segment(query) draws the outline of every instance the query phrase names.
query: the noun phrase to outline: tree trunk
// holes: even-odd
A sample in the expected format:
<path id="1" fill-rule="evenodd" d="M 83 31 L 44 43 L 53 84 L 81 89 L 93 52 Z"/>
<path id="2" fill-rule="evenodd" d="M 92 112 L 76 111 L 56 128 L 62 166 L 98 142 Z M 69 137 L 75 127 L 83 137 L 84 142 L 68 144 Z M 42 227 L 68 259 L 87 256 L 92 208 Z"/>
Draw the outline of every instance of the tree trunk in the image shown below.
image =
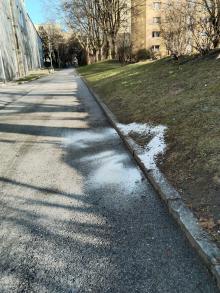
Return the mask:
<path id="1" fill-rule="evenodd" d="M 111 56 L 113 60 L 116 59 L 117 52 L 115 39 L 116 38 L 112 37 L 111 44 Z"/>
<path id="2" fill-rule="evenodd" d="M 219 43 L 219 38 L 217 37 L 213 40 L 212 44 L 213 42 L 213 47 L 216 48 L 218 47 Z"/>
<path id="3" fill-rule="evenodd" d="M 86 51 L 86 62 L 88 65 L 91 64 L 90 54 L 89 53 L 88 49 L 84 50 Z"/>
<path id="4" fill-rule="evenodd" d="M 96 62 L 100 61 L 99 60 L 99 54 L 98 50 L 94 50 L 95 63 Z"/>
<path id="5" fill-rule="evenodd" d="M 111 47 L 110 43 L 111 45 L 110 39 L 107 39 L 106 44 L 106 59 L 112 60 L 110 59 L 112 59 L 112 52 Z"/>
<path id="6" fill-rule="evenodd" d="M 101 47 L 98 52 L 98 60 L 101 61 L 103 60 L 103 47 Z"/>

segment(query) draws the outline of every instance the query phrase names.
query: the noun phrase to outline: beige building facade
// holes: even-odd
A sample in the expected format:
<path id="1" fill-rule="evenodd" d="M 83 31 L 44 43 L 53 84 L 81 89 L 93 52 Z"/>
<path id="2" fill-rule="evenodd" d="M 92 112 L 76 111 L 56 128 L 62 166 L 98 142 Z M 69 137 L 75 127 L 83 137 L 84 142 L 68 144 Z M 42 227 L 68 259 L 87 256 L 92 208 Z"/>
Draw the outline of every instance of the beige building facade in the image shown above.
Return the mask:
<path id="1" fill-rule="evenodd" d="M 159 0 L 133 0 L 132 6 L 131 29 L 131 39 L 133 46 L 134 53 L 141 49 L 152 50 L 158 57 L 162 57 L 167 55 L 168 53 L 166 48 L 161 37 L 160 30 L 161 19 L 163 15 L 162 11 L 162 2 Z"/>

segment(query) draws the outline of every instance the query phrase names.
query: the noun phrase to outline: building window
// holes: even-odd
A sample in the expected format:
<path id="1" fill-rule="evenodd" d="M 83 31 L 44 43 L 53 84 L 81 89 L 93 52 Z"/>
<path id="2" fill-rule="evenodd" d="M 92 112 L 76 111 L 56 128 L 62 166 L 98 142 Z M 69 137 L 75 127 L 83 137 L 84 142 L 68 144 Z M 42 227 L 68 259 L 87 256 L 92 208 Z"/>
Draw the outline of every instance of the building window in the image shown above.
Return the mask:
<path id="1" fill-rule="evenodd" d="M 161 6 L 161 2 L 155 2 L 154 1 L 153 6 L 155 10 L 160 10 Z"/>
<path id="2" fill-rule="evenodd" d="M 161 18 L 159 17 L 153 17 L 153 23 L 156 23 L 160 24 L 161 22 Z"/>
<path id="3" fill-rule="evenodd" d="M 152 47 L 152 51 L 155 52 L 159 52 L 160 48 L 160 46 L 158 45 L 153 45 Z"/>
<path id="4" fill-rule="evenodd" d="M 160 31 L 153 31 L 152 33 L 152 37 L 155 38 L 160 37 Z"/>

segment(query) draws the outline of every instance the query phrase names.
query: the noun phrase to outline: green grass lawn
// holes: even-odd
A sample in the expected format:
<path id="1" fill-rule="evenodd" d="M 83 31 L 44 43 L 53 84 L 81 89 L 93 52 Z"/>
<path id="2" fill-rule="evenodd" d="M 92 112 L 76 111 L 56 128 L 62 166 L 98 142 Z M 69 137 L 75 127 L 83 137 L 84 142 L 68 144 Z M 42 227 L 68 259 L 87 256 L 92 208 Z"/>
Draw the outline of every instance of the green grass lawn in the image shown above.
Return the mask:
<path id="1" fill-rule="evenodd" d="M 117 63 L 107 61 L 79 68 L 80 74 L 84 76 L 92 87 L 115 114 L 119 121 L 123 123 L 138 122 L 149 122 L 168 126 L 167 137 L 167 151 L 165 156 L 158 162 L 168 178 L 181 193 L 186 202 L 204 223 L 213 223 L 207 225 L 212 231 L 216 239 L 220 240 L 220 235 L 218 231 L 220 227 L 220 60 L 216 59 L 217 53 L 205 58 L 185 58 L 182 63 L 177 63 L 169 58 L 151 62 L 145 62 L 123 66 Z"/>
<path id="2" fill-rule="evenodd" d="M 28 75 L 18 79 L 15 81 L 18 82 L 20 84 L 26 82 L 28 82 L 39 79 L 40 78 L 49 74 L 49 73 L 48 69 L 38 69 L 40 70 L 30 71 Z"/>

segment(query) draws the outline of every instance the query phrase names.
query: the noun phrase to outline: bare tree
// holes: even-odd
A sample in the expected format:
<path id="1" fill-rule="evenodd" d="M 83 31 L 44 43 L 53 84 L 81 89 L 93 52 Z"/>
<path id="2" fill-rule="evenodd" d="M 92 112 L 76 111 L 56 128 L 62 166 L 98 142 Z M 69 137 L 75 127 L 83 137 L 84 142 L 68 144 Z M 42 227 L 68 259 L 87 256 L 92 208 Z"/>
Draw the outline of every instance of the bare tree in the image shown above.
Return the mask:
<path id="1" fill-rule="evenodd" d="M 161 25 L 161 34 L 168 49 L 172 52 L 176 52 L 181 55 L 190 52 L 190 50 L 196 51 L 202 54 L 207 54 L 210 50 L 218 47 L 220 43 L 220 0 L 194 0 L 176 1 L 172 0 L 164 5 L 164 18 Z"/>
<path id="2" fill-rule="evenodd" d="M 220 41 L 220 0 L 203 0 L 203 5 L 207 14 L 209 26 L 209 31 L 207 32 L 209 37 L 211 40 L 214 48 L 215 48 L 219 45 Z"/>
<path id="3" fill-rule="evenodd" d="M 55 66 L 59 68 L 71 63 L 74 55 L 78 55 L 78 51 L 80 47 L 76 40 L 73 38 L 72 34 L 62 31 L 61 26 L 53 23 L 46 23 L 48 24 L 43 24 L 38 27 L 38 31 L 40 36 L 42 40 L 44 53 L 45 63 L 50 62 L 51 67 Z M 73 49 L 74 45 L 76 48 L 75 52 Z M 71 51 L 73 52 L 71 56 Z"/>
<path id="4" fill-rule="evenodd" d="M 50 65 L 52 69 L 54 63 L 59 65 L 60 68 L 60 66 L 61 60 L 60 62 L 59 50 L 60 44 L 63 43 L 63 37 L 61 31 L 61 30 L 57 25 L 52 23 L 47 23 L 49 24 L 40 25 L 38 29 L 39 34 L 40 34 L 42 40 L 44 53 L 45 58 L 45 62 L 48 58 L 50 61 Z"/>
<path id="5" fill-rule="evenodd" d="M 163 17 L 161 23 L 161 36 L 163 39 L 168 51 L 178 57 L 178 56 L 183 55 L 191 51 L 191 36 L 189 24 L 189 20 L 188 9 L 189 9 L 187 1 L 171 1 L 163 5 Z"/>
<path id="6" fill-rule="evenodd" d="M 218 47 L 220 42 L 220 0 L 198 0 L 191 3 L 189 12 L 190 22 L 190 29 L 192 33 L 193 43 L 194 48 L 202 54 L 205 54 L 211 50 Z"/>
<path id="7" fill-rule="evenodd" d="M 62 6 L 64 10 L 66 22 L 68 26 L 72 29 L 76 37 L 84 49 L 86 50 L 87 54 L 88 63 L 92 62 L 90 61 L 90 55 L 94 55 L 95 61 L 102 59 L 102 52 L 104 44 L 104 33 L 98 21 L 98 11 L 96 1 L 90 0 L 79 0 L 71 1 L 73 0 L 68 0 L 64 2 L 63 1 Z"/>
<path id="8" fill-rule="evenodd" d="M 128 14 L 130 9 L 129 1 L 125 0 L 65 0 L 62 5 L 64 10 L 67 23 L 71 27 L 82 44 L 88 52 L 88 56 L 91 52 L 95 56 L 95 60 L 102 59 L 104 48 L 107 53 L 106 55 L 112 58 L 116 58 L 117 46 L 117 38 L 120 31 L 126 25 L 129 18 Z"/>
<path id="9" fill-rule="evenodd" d="M 99 1 L 99 5 L 102 17 L 102 22 L 101 24 L 105 33 L 107 37 L 107 44 L 109 45 L 110 49 L 110 53 L 112 58 L 115 59 L 117 51 L 117 38 L 120 31 L 125 30 L 128 25 L 128 21 L 131 9 L 131 5 L 129 1 L 123 0 L 101 0 L 103 1 Z"/>

